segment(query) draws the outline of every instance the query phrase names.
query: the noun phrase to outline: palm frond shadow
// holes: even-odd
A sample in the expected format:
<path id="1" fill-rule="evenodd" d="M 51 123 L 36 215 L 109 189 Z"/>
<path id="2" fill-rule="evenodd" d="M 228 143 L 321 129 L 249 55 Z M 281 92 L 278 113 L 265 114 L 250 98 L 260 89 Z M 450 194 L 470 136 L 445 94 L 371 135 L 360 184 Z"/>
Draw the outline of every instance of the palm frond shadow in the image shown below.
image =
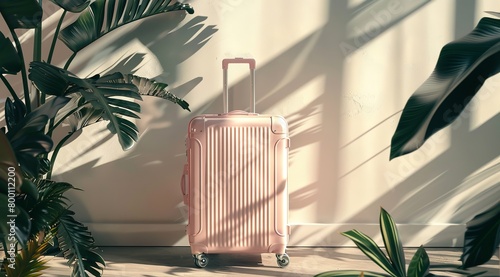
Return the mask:
<path id="1" fill-rule="evenodd" d="M 400 183 L 396 188 L 393 194 L 385 196 L 377 201 L 384 203 L 390 199 L 407 199 L 404 203 L 400 203 L 393 207 L 395 217 L 404 217 L 416 220 L 418 222 L 427 222 L 451 199 L 461 190 L 460 185 L 472 174 L 478 169 L 482 168 L 487 164 L 495 160 L 500 154 L 500 149 L 493 149 L 489 146 L 494 144 L 498 137 L 496 137 L 496 127 L 500 118 L 500 114 L 489 120 L 479 127 L 474 130 L 454 139 L 449 149 Z M 487 207 L 492 203 L 484 202 L 468 211 L 462 211 L 461 218 L 455 218 L 454 221 L 458 221 L 463 223 L 478 211 Z M 412 185 L 421 183 L 424 186 L 418 192 L 413 193 Z M 425 199 L 428 204 L 422 207 L 421 199 Z M 467 149 L 475 149 L 473 154 Z M 476 138 L 482 138 L 479 142 Z M 473 186 L 481 182 L 476 182 Z"/>
<path id="2" fill-rule="evenodd" d="M 205 25 L 204 22 L 207 18 L 202 16 L 197 16 L 185 23 L 181 25 L 181 22 L 185 15 L 181 13 L 171 13 L 160 16 L 156 16 L 140 22 L 136 27 L 135 32 L 129 32 L 107 46 L 110 47 L 118 47 L 127 43 L 132 40 L 137 40 L 155 55 L 164 71 L 159 76 L 149 76 L 152 78 L 157 78 L 167 83 L 171 83 L 177 80 L 176 71 L 177 66 L 202 48 L 218 30 L 212 25 Z M 120 68 L 118 65 L 110 69 L 111 72 Z M 158 28 L 158 26 L 163 26 L 163 28 Z"/>

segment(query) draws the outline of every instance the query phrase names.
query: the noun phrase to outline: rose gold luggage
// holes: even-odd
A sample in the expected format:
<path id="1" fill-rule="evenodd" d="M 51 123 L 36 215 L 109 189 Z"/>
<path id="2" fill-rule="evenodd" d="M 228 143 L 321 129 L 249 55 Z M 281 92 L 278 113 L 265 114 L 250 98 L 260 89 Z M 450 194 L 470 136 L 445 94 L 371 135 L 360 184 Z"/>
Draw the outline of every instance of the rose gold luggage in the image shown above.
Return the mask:
<path id="1" fill-rule="evenodd" d="M 190 122 L 188 128 L 188 136 L 186 141 L 188 162 L 185 166 L 181 184 L 184 200 L 189 209 L 187 232 L 195 265 L 204 268 L 208 263 L 207 253 L 275 253 L 279 267 L 288 266 L 289 258 L 285 252 L 290 232 L 288 224 L 288 199 L 287 184 L 288 152 L 290 142 L 287 123 L 282 116 L 260 115 L 255 113 L 255 59 L 223 59 L 223 90 L 224 114 L 207 114 L 194 117 Z M 252 83 L 252 113 L 237 110 L 228 113 L 228 104 L 227 71 L 229 63 L 249 63 Z"/>

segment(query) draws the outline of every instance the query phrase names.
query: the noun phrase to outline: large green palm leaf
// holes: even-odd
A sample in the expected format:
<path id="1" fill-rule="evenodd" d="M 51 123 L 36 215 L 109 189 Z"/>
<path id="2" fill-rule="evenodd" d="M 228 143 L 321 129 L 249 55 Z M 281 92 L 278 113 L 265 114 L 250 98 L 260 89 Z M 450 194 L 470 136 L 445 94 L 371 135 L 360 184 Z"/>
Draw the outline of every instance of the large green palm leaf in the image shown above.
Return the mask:
<path id="1" fill-rule="evenodd" d="M 74 93 L 78 93 L 83 96 L 85 104 L 90 104 L 93 108 L 102 112 L 103 119 L 109 121 L 108 128 L 112 133 L 117 134 L 121 145 L 124 150 L 130 149 L 138 139 L 138 130 L 135 124 L 129 118 L 139 118 L 140 105 L 134 102 L 134 100 L 142 100 L 135 85 L 131 84 L 109 81 L 121 78 L 122 74 L 112 74 L 101 77 L 97 76 L 86 79 L 82 79 L 70 72 L 42 62 L 32 62 L 30 71 L 44 72 L 44 74 L 33 76 L 32 80 L 40 90 L 47 88 L 49 86 L 43 85 L 47 79 L 56 76 L 67 81 L 69 85 L 67 91 Z M 41 68 L 53 68 L 50 70 L 45 70 Z"/>
<path id="2" fill-rule="evenodd" d="M 59 240 L 60 247 L 63 252 L 65 258 L 68 260 L 68 264 L 73 267 L 72 277 L 86 277 L 89 273 L 94 276 L 100 277 L 101 275 L 102 266 L 105 266 L 105 262 L 101 256 L 95 251 L 94 239 L 86 226 L 77 221 L 73 218 L 74 212 L 67 209 L 60 219 L 57 229 L 57 237 Z"/>
<path id="3" fill-rule="evenodd" d="M 20 62 L 15 66 L 20 65 L 24 94 L 27 111 L 31 111 L 31 106 L 28 81 L 25 65 L 24 66 L 25 60 L 21 43 L 14 29 L 24 28 L 27 29 L 40 27 L 40 25 L 43 13 L 41 6 L 37 0 L 2 0 L 0 3 L 0 12 L 9 29 L 16 46 L 16 53 Z M 6 79 L 2 76 L 1 78 L 9 90 L 14 99 L 18 98 L 15 91 Z M 9 59 L 18 59 L 12 57 Z M 6 43 L 5 39 L 2 43 Z M 34 50 L 38 50 L 36 46 Z M 37 54 L 33 53 L 35 57 Z M 9 52 L 13 53 L 10 49 Z"/>
<path id="4" fill-rule="evenodd" d="M 49 120 L 55 116 L 61 107 L 62 108 L 69 100 L 69 98 L 63 97 L 55 97 L 50 100 L 21 119 L 15 124 L 8 123 L 8 125 L 13 126 L 6 134 L 16 155 L 16 157 L 22 169 L 28 174 L 34 178 L 38 175 L 40 167 L 40 162 L 39 155 L 48 153 L 51 150 L 53 143 L 51 138 L 45 134 L 45 128 Z M 7 115 L 6 119 L 12 118 L 15 116 Z"/>
<path id="5" fill-rule="evenodd" d="M 172 102 L 178 105 L 182 108 L 186 110 L 190 111 L 189 107 L 189 103 L 173 94 L 167 90 L 167 84 L 165 83 L 157 82 L 151 79 L 130 74 L 122 74 L 120 78 L 116 78 L 113 80 L 108 80 L 111 82 L 121 82 L 125 83 L 134 84 L 138 89 L 139 94 L 145 96 L 151 96 L 161 98 Z"/>
<path id="6" fill-rule="evenodd" d="M 74 13 L 78 13 L 82 11 L 86 8 L 87 8 L 91 1 L 89 0 L 50 0 L 62 8 L 66 11 L 72 12 Z"/>
<path id="7" fill-rule="evenodd" d="M 32 82 L 36 88 L 47 95 L 62 96 L 66 95 L 70 93 L 69 89 L 71 85 L 66 75 L 71 74 L 67 71 L 59 68 L 55 66 L 50 66 L 46 63 L 38 62 L 31 62 L 29 70 L 29 77 Z"/>
<path id="8" fill-rule="evenodd" d="M 3 0 L 0 3 L 0 12 L 10 29 L 25 28 L 35 28 L 40 24 L 43 13 L 42 8 L 37 0 L 13 0 L 9 1 Z"/>
<path id="9" fill-rule="evenodd" d="M 140 117 L 136 114 L 140 112 L 140 105 L 132 100 L 141 100 L 140 96 L 137 92 L 137 87 L 130 84 L 111 83 L 101 80 L 83 80 L 80 83 L 81 86 L 86 86 L 85 89 L 80 91 L 88 103 L 98 110 L 102 110 L 102 116 L 104 120 L 109 120 L 108 129 L 113 133 L 117 134 L 121 145 L 124 150 L 129 150 L 138 139 L 138 129 L 134 122 L 126 118 L 138 118 Z M 107 76 L 107 78 L 120 78 L 120 74 L 112 74 L 111 76 Z"/>
<path id="10" fill-rule="evenodd" d="M 390 158 L 392 159 L 418 149 L 431 135 L 453 122 L 460 114 L 468 103 L 481 87 L 486 79 L 500 71 L 500 20 L 491 18 L 482 18 L 474 30 L 467 35 L 446 45 L 442 49 L 433 73 L 412 95 L 404 108 L 396 130 L 392 138 Z"/>
<path id="11" fill-rule="evenodd" d="M 22 62 L 17 52 L 10 39 L 6 38 L 3 33 L 0 32 L 0 74 L 17 74 L 21 70 Z"/>
<path id="12" fill-rule="evenodd" d="M 133 85 L 138 88 L 138 93 L 143 96 L 151 96 L 161 98 L 172 102 L 189 111 L 189 103 L 173 94 L 166 89 L 168 85 L 154 80 L 130 74 L 123 74 L 119 72 L 103 76 L 102 77 L 96 76 L 90 79 L 98 80 L 102 83 L 119 84 L 126 84 Z M 79 101 L 79 95 L 72 94 L 74 98 L 63 110 L 69 110 L 72 114 L 67 117 L 73 133 L 85 127 L 103 120 L 105 116 L 104 110 L 96 108 L 86 101 Z M 134 133 L 138 133 L 138 130 L 135 125 L 127 122 L 123 122 L 129 127 L 130 127 L 129 132 Z M 115 99 L 113 104 L 120 104 L 122 100 Z"/>
<path id="13" fill-rule="evenodd" d="M 90 5 L 90 8 L 83 12 L 76 21 L 62 30 L 59 37 L 73 52 L 77 52 L 108 33 L 128 23 L 158 14 L 172 11 L 185 10 L 190 13 L 194 12 L 191 6 L 187 4 L 173 3 L 169 0 L 97 0 Z"/>
<path id="14" fill-rule="evenodd" d="M 500 202 L 497 203 L 485 211 L 475 216 L 472 220 L 467 223 L 467 229 L 464 236 L 464 242 L 463 253 L 461 257 L 462 264 L 462 268 L 467 268 L 480 265 L 490 260 L 493 255 L 497 251 L 500 244 Z"/>
<path id="15" fill-rule="evenodd" d="M 29 213 L 32 220 L 32 227 L 31 234 L 34 235 L 41 231 L 48 231 L 49 228 L 54 225 L 67 208 L 67 199 L 63 194 L 67 191 L 74 188 L 71 184 L 63 182 L 58 182 L 47 180 L 40 180 L 38 183 L 39 196 L 33 207 L 30 209 Z"/>

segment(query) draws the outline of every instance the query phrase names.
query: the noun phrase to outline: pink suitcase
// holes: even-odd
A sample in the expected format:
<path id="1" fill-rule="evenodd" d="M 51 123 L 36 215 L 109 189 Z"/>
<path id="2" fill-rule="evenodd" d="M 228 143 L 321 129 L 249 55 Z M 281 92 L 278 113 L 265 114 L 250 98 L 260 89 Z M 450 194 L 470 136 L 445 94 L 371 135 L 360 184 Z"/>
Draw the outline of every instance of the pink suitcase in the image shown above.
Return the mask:
<path id="1" fill-rule="evenodd" d="M 290 142 L 287 123 L 282 116 L 260 115 L 255 112 L 255 59 L 223 59 L 223 90 L 224 114 L 207 114 L 194 117 L 189 123 L 186 143 L 187 149 L 187 161 L 181 183 L 184 200 L 189 209 L 187 233 L 195 265 L 202 268 L 208 265 L 208 253 L 275 253 L 279 267 L 286 267 L 289 263 L 289 257 L 285 252 L 290 233 L 288 222 L 288 198 L 287 183 L 288 155 Z M 249 63 L 252 83 L 252 113 L 237 110 L 228 113 L 228 104 L 227 71 L 229 63 Z"/>

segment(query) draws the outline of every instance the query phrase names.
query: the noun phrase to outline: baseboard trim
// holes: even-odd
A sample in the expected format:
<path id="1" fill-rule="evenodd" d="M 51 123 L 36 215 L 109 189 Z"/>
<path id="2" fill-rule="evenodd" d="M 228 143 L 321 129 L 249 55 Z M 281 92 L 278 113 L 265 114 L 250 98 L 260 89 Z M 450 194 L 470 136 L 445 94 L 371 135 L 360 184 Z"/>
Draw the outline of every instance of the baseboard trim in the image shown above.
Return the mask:
<path id="1" fill-rule="evenodd" d="M 85 223 L 93 235 L 98 246 L 189 246 L 188 240 L 185 234 L 185 224 L 125 224 L 103 223 Z M 378 245 L 383 245 L 378 224 L 292 224 L 289 246 L 309 247 L 328 247 L 355 246 L 352 242 L 339 233 L 352 229 L 356 229 L 372 237 Z M 428 247 L 463 247 L 463 235 L 465 231 L 465 224 L 433 224 L 429 225 L 419 224 L 400 224 L 398 228 L 402 242 L 405 247 L 417 247 L 421 245 Z"/>

